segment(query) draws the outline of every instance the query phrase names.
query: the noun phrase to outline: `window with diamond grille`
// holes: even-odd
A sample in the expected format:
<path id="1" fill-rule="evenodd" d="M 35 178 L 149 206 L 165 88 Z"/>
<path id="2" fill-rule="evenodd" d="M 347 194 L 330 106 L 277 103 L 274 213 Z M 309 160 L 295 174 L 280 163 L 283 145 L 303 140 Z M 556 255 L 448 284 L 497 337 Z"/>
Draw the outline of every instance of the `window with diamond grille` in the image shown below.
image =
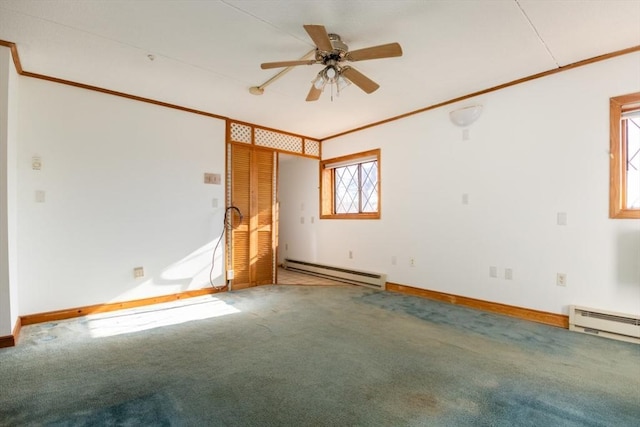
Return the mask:
<path id="1" fill-rule="evenodd" d="M 610 103 L 611 131 L 610 140 L 610 151 L 611 155 L 610 168 L 610 218 L 640 218 L 640 92 L 628 95 L 611 98 Z"/>
<path id="2" fill-rule="evenodd" d="M 379 165 L 380 149 L 366 152 L 322 161 L 320 165 L 321 171 L 321 218 L 326 219 L 332 218 L 349 219 L 380 219 L 380 194 Z"/>

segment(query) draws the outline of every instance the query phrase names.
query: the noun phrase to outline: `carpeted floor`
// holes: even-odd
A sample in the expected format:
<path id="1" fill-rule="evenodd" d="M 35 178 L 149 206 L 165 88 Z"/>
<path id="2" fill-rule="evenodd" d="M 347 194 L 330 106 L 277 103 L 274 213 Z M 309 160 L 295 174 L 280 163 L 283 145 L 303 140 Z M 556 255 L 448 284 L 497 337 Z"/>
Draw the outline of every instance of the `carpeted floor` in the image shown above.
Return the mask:
<path id="1" fill-rule="evenodd" d="M 321 286 L 279 286 L 260 287 L 139 309 L 25 327 L 17 347 L 0 350 L 0 425 L 5 426 L 117 426 L 478 426 L 638 426 L 640 422 L 640 346 L 585 335 L 418 298 L 347 285 Z"/>

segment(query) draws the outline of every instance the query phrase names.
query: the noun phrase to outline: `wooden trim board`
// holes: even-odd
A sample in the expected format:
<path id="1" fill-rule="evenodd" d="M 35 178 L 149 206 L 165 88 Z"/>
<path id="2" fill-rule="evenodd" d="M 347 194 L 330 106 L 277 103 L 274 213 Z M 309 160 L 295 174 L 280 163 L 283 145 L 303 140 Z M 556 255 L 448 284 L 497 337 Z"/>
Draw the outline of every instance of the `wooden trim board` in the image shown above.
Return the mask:
<path id="1" fill-rule="evenodd" d="M 6 336 L 0 336 L 0 348 L 4 348 L 11 347 L 15 346 L 17 341 L 14 336 L 15 335 L 8 335 Z"/>
<path id="2" fill-rule="evenodd" d="M 394 283 L 387 282 L 385 290 L 422 297 L 452 304 L 508 316 L 544 324 L 568 329 L 569 325 L 569 316 L 508 305 L 466 297 L 413 287 Z"/>
<path id="3" fill-rule="evenodd" d="M 18 341 L 19 336 L 20 332 L 22 326 L 20 317 L 19 316 L 14 327 L 12 335 L 4 336 L 0 336 L 0 348 L 12 347 L 15 346 Z"/>
<path id="4" fill-rule="evenodd" d="M 21 316 L 19 320 L 23 326 L 46 322 L 80 317 L 92 314 L 103 313 L 119 310 L 132 308 L 184 299 L 205 295 L 218 293 L 218 290 L 214 288 L 203 288 L 205 289 L 194 290 L 173 294 L 134 300 L 121 302 L 101 304 L 60 310 Z"/>

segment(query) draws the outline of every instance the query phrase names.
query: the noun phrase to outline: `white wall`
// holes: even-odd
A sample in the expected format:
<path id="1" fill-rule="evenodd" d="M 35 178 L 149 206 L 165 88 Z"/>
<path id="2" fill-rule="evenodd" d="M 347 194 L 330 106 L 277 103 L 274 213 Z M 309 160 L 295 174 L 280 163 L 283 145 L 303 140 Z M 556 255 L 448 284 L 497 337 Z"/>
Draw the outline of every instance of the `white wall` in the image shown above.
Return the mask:
<path id="1" fill-rule="evenodd" d="M 319 178 L 319 160 L 289 155 L 280 154 L 279 167 L 279 240 L 278 261 L 279 265 L 287 258 L 314 262 L 317 257 L 316 251 L 317 241 L 319 210 L 318 186 Z"/>
<path id="2" fill-rule="evenodd" d="M 20 77 L 18 177 L 20 315 L 60 309 L 169 294 L 208 286 L 213 246 L 222 229 L 224 198 L 224 186 L 203 184 L 204 172 L 224 173 L 225 163 L 224 152 L 225 125 L 224 121 L 40 80 Z M 222 252 L 218 251 L 214 275 L 215 284 L 222 284 Z M 133 279 L 133 267 L 143 266 L 147 276 L 142 279 Z M 32 170 L 31 164 L 33 155 L 42 158 L 42 171 Z M 35 191 L 45 191 L 45 202 L 36 203 Z M 217 199 L 219 208 L 213 208 L 213 199 Z"/>
<path id="3" fill-rule="evenodd" d="M 16 110 L 18 95 L 18 79 L 9 48 L 0 47 L 0 211 L 0 336 L 6 336 L 11 334 L 17 320 L 18 295 L 17 284 L 17 257 L 16 178 L 16 168 L 17 164 L 16 151 L 17 144 L 16 129 L 17 125 Z"/>
<path id="4" fill-rule="evenodd" d="M 640 220 L 612 220 L 608 218 L 609 147 L 609 97 L 640 91 L 640 54 L 636 53 L 553 75 L 482 96 L 476 100 L 442 108 L 323 142 L 323 159 L 381 147 L 382 219 L 369 221 L 321 220 L 317 231 L 317 261 L 387 273 L 390 282 L 551 312 L 567 314 L 569 304 L 578 304 L 640 315 Z M 478 101 L 484 105 L 484 113 L 470 129 L 470 140 L 462 141 L 462 130 L 453 126 L 447 117 L 450 110 Z M 556 286 L 556 273 L 567 273 L 567 287 Z M 558 212 L 566 212 L 569 224 L 563 227 L 556 224 Z M 489 266 L 498 266 L 499 278 L 489 278 Z M 316 191 L 317 181 L 307 178 L 307 191 Z M 513 280 L 504 280 L 505 268 L 513 269 Z M 462 204 L 462 194 L 468 194 L 469 205 Z M 409 265 L 409 258 L 415 258 L 415 267 Z M 348 250 L 353 250 L 354 258 L 348 259 Z"/>

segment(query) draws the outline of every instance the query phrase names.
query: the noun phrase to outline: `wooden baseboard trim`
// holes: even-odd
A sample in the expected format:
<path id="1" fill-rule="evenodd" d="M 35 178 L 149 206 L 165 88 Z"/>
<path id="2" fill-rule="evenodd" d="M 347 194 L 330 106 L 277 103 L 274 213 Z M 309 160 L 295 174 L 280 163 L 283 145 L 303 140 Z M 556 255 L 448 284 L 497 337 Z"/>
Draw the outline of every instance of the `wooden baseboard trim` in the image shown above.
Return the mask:
<path id="1" fill-rule="evenodd" d="M 0 336 L 0 348 L 4 348 L 11 347 L 15 346 L 17 341 L 13 335 L 9 335 L 5 336 Z"/>
<path id="2" fill-rule="evenodd" d="M 385 287 L 389 291 L 422 297 L 452 304 L 490 312 L 535 322 L 557 327 L 568 329 L 569 323 L 568 316 L 508 305 L 466 297 L 402 285 L 388 282 Z"/>
<path id="3" fill-rule="evenodd" d="M 0 336 L 0 348 L 4 348 L 11 347 L 15 346 L 17 344 L 21 328 L 21 320 L 19 316 L 14 327 L 12 335 L 4 336 Z"/>
<path id="4" fill-rule="evenodd" d="M 24 326 L 34 324 L 80 317 L 88 315 L 138 307 L 184 299 L 221 292 L 214 288 L 203 288 L 205 289 L 192 290 L 179 293 L 128 301 L 93 305 L 27 315 L 20 316 L 19 322 Z"/>
<path id="5" fill-rule="evenodd" d="M 13 331 L 14 345 L 16 345 L 18 343 L 19 337 L 21 331 L 22 325 L 22 321 L 20 317 L 18 317 L 15 325 Z"/>

